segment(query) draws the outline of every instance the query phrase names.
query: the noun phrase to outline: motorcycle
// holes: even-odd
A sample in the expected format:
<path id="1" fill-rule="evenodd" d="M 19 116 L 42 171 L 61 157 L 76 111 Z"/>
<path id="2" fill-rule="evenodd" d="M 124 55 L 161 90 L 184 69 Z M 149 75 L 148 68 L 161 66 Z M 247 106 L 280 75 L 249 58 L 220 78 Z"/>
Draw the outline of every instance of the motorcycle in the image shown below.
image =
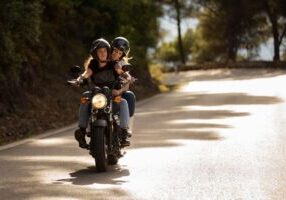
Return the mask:
<path id="1" fill-rule="evenodd" d="M 117 103 L 120 101 L 120 97 L 113 98 L 112 93 L 112 87 L 108 88 L 107 86 L 101 87 L 93 86 L 88 89 L 92 92 L 92 96 L 90 99 L 85 97 L 85 101 L 89 101 L 91 104 L 91 112 L 89 123 L 90 130 L 87 134 L 90 138 L 89 144 L 89 148 L 88 148 L 90 155 L 94 158 L 95 162 L 96 170 L 99 172 L 105 172 L 108 165 L 116 165 L 118 161 L 123 155 L 121 144 L 122 139 L 120 126 L 119 125 L 119 108 Z M 79 86 L 76 79 L 68 80 L 68 85 Z M 79 71 L 78 67 L 71 69 L 72 73 Z"/>

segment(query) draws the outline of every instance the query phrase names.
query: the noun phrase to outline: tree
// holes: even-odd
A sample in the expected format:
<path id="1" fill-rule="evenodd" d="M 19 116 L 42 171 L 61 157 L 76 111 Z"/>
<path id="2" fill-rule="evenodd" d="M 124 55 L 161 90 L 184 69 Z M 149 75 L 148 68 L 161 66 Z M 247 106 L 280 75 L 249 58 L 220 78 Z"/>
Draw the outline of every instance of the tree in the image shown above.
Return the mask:
<path id="1" fill-rule="evenodd" d="M 0 98 L 2 103 L 9 104 L 12 111 L 14 108 L 13 101 L 20 101 L 19 98 L 14 98 L 15 95 L 21 96 L 23 93 L 20 89 L 26 88 L 31 82 L 35 70 L 31 64 L 31 55 L 35 46 L 39 44 L 40 28 L 40 18 L 42 11 L 41 4 L 37 1 L 31 1 L 27 2 L 23 0 L 13 0 L 11 1 L 1 1 L 0 6 L 0 25 L 1 29 L 0 38 L 0 66 L 1 64 L 0 73 Z M 24 83 L 23 80 L 27 80 Z"/>
<path id="2" fill-rule="evenodd" d="M 219 60 L 232 61 L 236 61 L 239 49 L 244 48 L 250 49 L 257 48 L 262 38 L 256 36 L 262 32 L 261 25 L 264 19 L 259 15 L 253 15 L 257 13 L 253 10 L 257 7 L 245 0 L 240 0 L 236 1 L 228 0 L 218 1 L 220 0 L 198 0 L 195 2 L 202 7 L 198 15 L 200 23 L 199 24 L 199 32 L 200 38 L 205 40 L 210 44 L 204 44 L 204 47 L 208 47 L 212 52 L 213 50 L 211 58 L 217 51 L 217 57 Z"/>
<path id="3" fill-rule="evenodd" d="M 170 42 L 161 44 L 157 51 L 156 56 L 157 59 L 164 62 L 179 62 L 181 58 L 180 59 L 180 54 L 177 50 L 178 48 L 177 46 L 178 44 L 176 40 Z M 193 42 L 193 31 L 192 29 L 188 29 L 182 38 L 182 43 L 183 47 L 185 50 L 185 56 L 189 56 L 191 53 Z"/>
<path id="4" fill-rule="evenodd" d="M 164 43 L 159 47 L 156 54 L 156 58 L 161 61 L 166 62 L 176 62 L 180 60 L 180 56 L 177 50 L 176 45 L 176 41 L 173 42 L 165 43 Z"/>
<path id="5" fill-rule="evenodd" d="M 286 1 L 284 0 L 264 0 L 260 2 L 263 10 L 266 12 L 270 23 L 271 23 L 271 29 L 273 38 L 274 52 L 273 60 L 275 61 L 279 61 L 280 59 L 280 47 L 282 43 L 284 37 L 286 33 L 286 14 L 285 7 Z"/>
<path id="6" fill-rule="evenodd" d="M 182 34 L 181 27 L 181 22 L 183 18 L 188 18 L 192 16 L 192 12 L 193 8 L 191 2 L 192 1 L 180 0 L 160 0 L 158 1 L 166 5 L 164 8 L 165 8 L 165 12 L 167 16 L 168 16 L 172 19 L 175 19 L 177 26 L 177 42 L 178 50 L 180 54 L 180 59 L 183 65 L 184 64 L 186 63 L 186 55 L 185 50 L 183 44 Z"/>

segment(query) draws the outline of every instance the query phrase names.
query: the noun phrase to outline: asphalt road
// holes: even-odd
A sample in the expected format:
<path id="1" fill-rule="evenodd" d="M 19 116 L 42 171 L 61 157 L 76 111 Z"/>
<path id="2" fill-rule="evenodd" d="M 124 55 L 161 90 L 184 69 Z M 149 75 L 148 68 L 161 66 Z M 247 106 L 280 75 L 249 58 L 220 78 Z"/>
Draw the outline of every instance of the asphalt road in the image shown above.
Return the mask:
<path id="1" fill-rule="evenodd" d="M 132 138 L 132 146 L 126 149 L 126 155 L 119 161 L 119 165 L 110 167 L 106 173 L 96 173 L 93 160 L 85 150 L 79 149 L 73 138 L 73 132 L 75 125 L 56 131 L 52 131 L 40 137 L 24 141 L 19 144 L 2 147 L 0 151 L 0 199 L 58 200 L 63 199 L 136 199 L 141 200 L 168 199 L 173 200 L 196 199 L 233 199 L 237 200 L 252 199 L 264 200 L 277 199 L 286 199 L 286 128 L 286 89 L 286 71 L 276 70 L 227 70 L 195 71 L 176 74 L 166 77 L 166 83 L 173 85 L 180 84 L 179 89 L 173 92 L 165 93 L 139 103 L 137 107 L 134 134 Z"/>

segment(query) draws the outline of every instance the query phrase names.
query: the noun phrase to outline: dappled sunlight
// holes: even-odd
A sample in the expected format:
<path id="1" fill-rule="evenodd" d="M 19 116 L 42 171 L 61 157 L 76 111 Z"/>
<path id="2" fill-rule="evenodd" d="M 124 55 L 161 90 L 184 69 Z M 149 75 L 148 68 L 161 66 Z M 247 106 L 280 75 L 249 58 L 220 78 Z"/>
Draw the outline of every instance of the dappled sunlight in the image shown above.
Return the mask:
<path id="1" fill-rule="evenodd" d="M 64 179 L 70 177 L 69 174 L 70 171 L 68 169 L 54 168 L 48 168 L 50 169 L 45 168 L 47 169 L 38 170 L 33 172 L 33 175 L 37 178 L 40 183 L 46 184 L 50 184 L 52 183 L 60 177 Z M 61 183 L 64 184 L 68 184 L 66 183 Z"/>
<path id="2" fill-rule="evenodd" d="M 225 71 L 222 76 L 218 77 L 221 72 L 220 70 L 209 71 L 208 75 L 213 78 L 211 80 L 197 81 L 196 77 L 191 73 L 179 73 L 178 77 L 190 75 L 194 80 L 190 82 L 176 91 L 164 96 L 158 96 L 153 103 L 139 110 L 136 114 L 135 126 L 136 128 L 136 120 L 143 121 L 145 125 L 143 129 L 138 132 L 138 136 L 135 136 L 132 148 L 172 147 L 179 146 L 183 144 L 175 141 L 190 141 L 195 140 L 200 141 L 233 139 L 237 137 L 244 137 L 251 142 L 257 137 L 249 133 L 249 128 L 240 133 L 240 127 L 257 127 L 258 132 L 261 118 L 257 120 L 257 115 L 265 116 L 267 111 L 267 106 L 283 104 L 284 100 L 283 95 L 277 95 L 277 91 L 271 89 L 276 85 L 281 85 L 283 74 L 274 72 L 269 75 L 266 75 L 248 80 L 247 75 L 243 77 L 231 77 L 234 72 L 230 71 Z M 277 76 L 277 82 L 273 85 L 269 84 L 267 77 Z M 184 80 L 190 80 L 189 76 Z M 183 79 L 177 78 L 179 82 Z M 216 76 L 219 80 L 214 80 Z"/>
<path id="3" fill-rule="evenodd" d="M 39 146 L 43 147 L 50 146 L 65 145 L 74 143 L 74 140 L 70 138 L 64 137 L 66 138 L 60 137 L 58 138 L 45 138 L 38 140 L 33 141 L 33 143 L 30 143 L 30 145 L 35 146 Z"/>
<path id="4" fill-rule="evenodd" d="M 38 191 L 31 199 L 44 199 L 47 197 L 53 197 L 53 194 L 49 194 L 50 189 L 54 187 L 53 191 L 56 191 L 56 187 L 60 190 L 70 190 L 70 187 L 78 185 L 82 187 L 81 191 L 85 190 L 85 195 L 97 194 L 97 197 L 104 197 L 104 194 L 111 192 L 115 192 L 119 196 L 129 196 L 129 194 L 121 190 L 116 186 L 123 184 L 127 181 L 125 177 L 129 177 L 129 172 L 126 167 L 117 165 L 108 167 L 108 173 L 97 173 L 94 164 L 94 159 L 86 151 L 86 155 L 76 156 L 64 156 L 60 155 L 56 156 L 21 156 L 17 157 L 1 156 L 2 161 L 5 160 L 5 168 L 9 168 L 9 166 L 14 166 L 14 162 L 19 166 L 15 169 L 11 168 L 10 172 L 13 173 L 8 177 L 2 176 L 2 181 L 6 179 L 9 180 L 17 180 L 18 184 L 21 184 L 21 187 L 13 187 L 10 182 L 6 181 L 4 186 L 1 182 L 0 186 L 11 188 L 10 194 L 12 193 L 24 195 L 30 191 L 31 189 L 30 185 L 34 185 L 34 189 Z M 68 192 L 74 196 L 78 196 L 77 200 L 82 198 L 81 192 L 75 190 Z M 38 185 L 41 188 L 37 188 Z M 40 193 L 40 196 L 36 195 Z"/>

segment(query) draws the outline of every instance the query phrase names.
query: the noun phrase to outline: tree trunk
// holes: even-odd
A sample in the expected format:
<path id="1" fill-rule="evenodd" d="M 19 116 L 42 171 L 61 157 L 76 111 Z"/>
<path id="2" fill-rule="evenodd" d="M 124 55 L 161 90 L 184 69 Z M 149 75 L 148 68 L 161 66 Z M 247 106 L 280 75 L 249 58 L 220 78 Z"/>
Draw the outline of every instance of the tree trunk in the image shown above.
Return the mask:
<path id="1" fill-rule="evenodd" d="M 227 60 L 231 62 L 236 62 L 237 55 L 237 51 L 232 48 L 230 50 L 229 48 L 228 55 L 228 59 Z"/>
<path id="2" fill-rule="evenodd" d="M 278 25 L 277 20 L 277 16 L 274 12 L 272 15 L 272 22 L 271 20 L 272 25 L 272 29 L 274 49 L 274 54 L 273 61 L 279 61 L 280 59 L 280 49 L 279 38 Z"/>
<path id="3" fill-rule="evenodd" d="M 184 66 L 185 64 L 185 55 L 182 41 L 181 30 L 181 20 L 180 11 L 179 0 L 174 0 L 175 6 L 176 11 L 177 15 L 176 17 L 177 21 L 178 38 L 178 45 L 180 53 L 181 61 Z"/>
<path id="4" fill-rule="evenodd" d="M 264 1 L 265 8 L 270 21 L 272 26 L 272 32 L 273 38 L 274 52 L 273 61 L 280 61 L 280 43 L 279 38 L 278 25 L 278 21 L 276 12 L 272 10 L 271 9 L 267 1 Z"/>

